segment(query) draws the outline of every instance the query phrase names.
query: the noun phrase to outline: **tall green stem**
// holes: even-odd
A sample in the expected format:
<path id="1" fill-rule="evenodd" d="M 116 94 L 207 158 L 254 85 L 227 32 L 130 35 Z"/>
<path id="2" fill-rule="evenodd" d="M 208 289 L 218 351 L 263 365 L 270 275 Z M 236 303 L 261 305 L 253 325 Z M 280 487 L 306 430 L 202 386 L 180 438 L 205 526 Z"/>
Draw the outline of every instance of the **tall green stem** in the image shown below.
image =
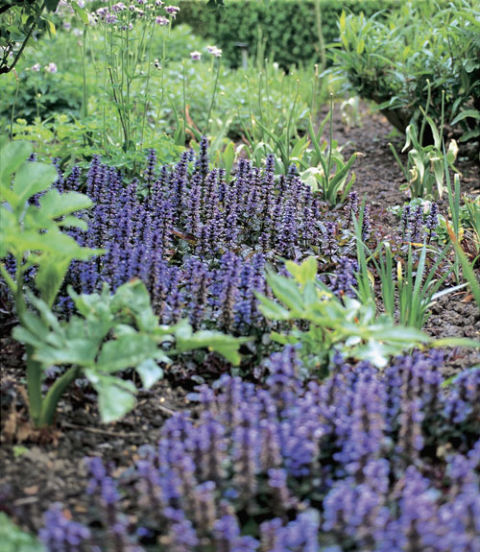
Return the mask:
<path id="1" fill-rule="evenodd" d="M 88 102 L 87 87 L 86 64 L 86 53 L 87 27 L 88 26 L 84 25 L 83 33 L 82 54 L 82 88 L 83 86 L 82 95 L 82 116 L 84 120 L 87 117 L 88 113 Z"/>
<path id="2" fill-rule="evenodd" d="M 27 361 L 26 359 L 27 369 L 27 390 L 29 402 L 29 411 L 31 422 L 34 427 L 40 427 L 42 416 L 42 404 L 43 402 L 41 390 L 42 382 L 42 364 L 32 359 L 34 351 L 33 346 L 27 345 L 26 348 Z"/>
<path id="3" fill-rule="evenodd" d="M 207 116 L 207 123 L 209 129 L 210 122 L 210 118 L 212 110 L 214 105 L 216 94 L 219 76 L 220 66 L 220 62 L 221 61 L 217 60 L 216 65 L 216 72 L 214 84 L 212 94 L 211 100 Z"/>

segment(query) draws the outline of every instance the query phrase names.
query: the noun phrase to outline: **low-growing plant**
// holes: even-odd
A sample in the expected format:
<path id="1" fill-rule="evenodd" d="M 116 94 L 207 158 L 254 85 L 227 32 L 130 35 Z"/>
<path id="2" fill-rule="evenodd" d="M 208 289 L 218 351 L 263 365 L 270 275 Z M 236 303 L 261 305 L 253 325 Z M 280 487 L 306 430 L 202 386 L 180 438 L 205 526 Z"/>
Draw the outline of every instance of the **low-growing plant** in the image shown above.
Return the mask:
<path id="1" fill-rule="evenodd" d="M 268 319 L 286 322 L 290 322 L 291 327 L 288 333 L 272 333 L 273 340 L 280 343 L 301 344 L 300 355 L 307 367 L 324 377 L 328 374 L 328 366 L 336 352 L 340 352 L 347 358 L 358 360 L 367 360 L 379 368 L 384 368 L 390 357 L 429 341 L 428 337 L 416 328 L 395 325 L 392 318 L 387 315 L 377 316 L 374 302 L 363 304 L 359 301 L 346 295 L 341 299 L 335 296 L 326 285 L 317 279 L 317 263 L 314 257 L 310 257 L 300 265 L 290 262 L 286 262 L 286 267 L 293 279 L 270 271 L 267 275 L 267 282 L 271 288 L 274 296 L 280 303 L 259 294 L 260 310 Z"/>
<path id="2" fill-rule="evenodd" d="M 439 131 L 434 122 L 423 110 L 424 120 L 430 128 L 433 139 L 433 144 L 422 146 L 423 125 L 419 130 L 414 122 L 406 127 L 406 142 L 401 152 L 408 151 L 408 159 L 405 167 L 393 145 L 389 144 L 390 148 L 402 170 L 407 183 L 400 189 L 407 190 L 411 197 L 442 198 L 446 188 L 446 174 L 450 170 L 456 170 L 454 166 L 458 150 L 455 140 L 451 141 L 447 152 L 443 153 L 443 141 L 441 137 L 441 127 Z"/>
<path id="3" fill-rule="evenodd" d="M 81 246 L 63 228 L 87 229 L 87 223 L 71 213 L 92 207 L 91 198 L 74 191 L 61 193 L 50 185 L 60 176 L 54 166 L 28 161 L 32 151 L 31 146 L 24 142 L 0 143 L 0 181 L 1 201 L 0 212 L 1 276 L 12 293 L 20 326 L 14 329 L 13 336 L 26 345 L 27 383 L 30 417 L 35 428 L 52 425 L 58 401 L 68 386 L 81 374 L 86 376 L 98 392 L 102 420 L 109 421 L 119 418 L 133 406 L 135 387 L 132 383 L 110 375 L 133 366 L 147 386 L 152 384 L 163 374 L 154 361 L 170 361 L 161 346 L 175 338 L 178 352 L 206 346 L 217 351 L 234 363 L 239 362 L 238 347 L 244 341 L 213 332 L 200 332 L 193 335 L 189 323 L 180 323 L 172 328 L 161 327 L 151 308 L 148 292 L 142 282 L 132 282 L 119 287 L 112 297 L 107 285 L 100 294 L 78 295 L 70 288 L 69 295 L 81 316 L 73 316 L 66 322 L 60 322 L 51 310 L 72 260 L 84 261 L 104 251 Z M 42 386 L 46 371 L 51 365 L 67 365 L 67 369 L 43 395 Z M 33 280 L 37 296 L 25 288 L 28 274 Z"/>
<path id="4" fill-rule="evenodd" d="M 433 251 L 435 260 L 428 265 L 427 255 L 431 249 L 425 244 L 421 247 L 419 256 L 413 245 L 409 245 L 407 255 L 397 261 L 395 271 L 392 251 L 389 244 L 383 242 L 383 251 L 377 248 L 377 253 L 371 256 L 380 277 L 382 298 L 382 303 L 387 313 L 393 318 L 395 317 L 395 298 L 398 298 L 398 322 L 403 325 L 414 327 L 419 329 L 423 328 L 428 316 L 428 311 L 438 298 L 463 288 L 464 284 L 441 290 L 440 289 L 449 276 L 452 269 L 439 272 L 440 267 L 446 256 L 449 248 L 445 248 L 442 252 Z"/>
<path id="5" fill-rule="evenodd" d="M 260 388 L 225 374 L 213 387 L 200 386 L 188 397 L 197 403 L 194 416 L 178 411 L 163 425 L 158 445 L 139 447 L 137 463 L 126 470 L 116 470 L 96 456 L 86 461 L 89 474 L 88 491 L 92 505 L 83 524 L 73 520 L 77 514 L 54 502 L 47 510 L 38 536 L 51 550 L 75 551 L 114 541 L 119 550 L 156 548 L 159 552 L 192 551 L 296 552 L 356 549 L 371 550 L 422 550 L 434 547 L 449 550 L 473 551 L 478 538 L 477 510 L 480 506 L 478 420 L 480 413 L 480 369 L 464 372 L 452 382 L 449 394 L 442 392 L 442 354 L 416 355 L 394 359 L 381 374 L 368 363 L 350 365 L 337 356 L 332 376 L 323 382 L 301 380 L 302 365 L 292 346 L 268 358 L 266 384 Z M 69 535 L 76 535 L 76 549 L 68 540 Z"/>
<path id="6" fill-rule="evenodd" d="M 349 174 L 357 156 L 354 152 L 345 163 L 341 150 L 333 136 L 333 99 L 332 97 L 329 113 L 320 125 L 319 129 L 316 133 L 310 116 L 309 121 L 309 134 L 311 149 L 302 151 L 302 155 L 292 159 L 304 168 L 300 174 L 302 181 L 310 185 L 314 192 L 319 192 L 324 200 L 334 207 L 339 203 L 343 203 L 348 195 L 355 180 L 355 174 Z M 320 139 L 327 121 L 329 122 L 329 137 L 328 142 Z"/>
<path id="7" fill-rule="evenodd" d="M 364 215 L 364 207 L 360 210 L 358 219 L 353 219 L 355 233 L 358 268 L 357 276 L 358 284 L 357 294 L 361 302 L 376 302 L 374 275 L 369 269 L 370 262 L 374 265 L 379 281 L 382 310 L 400 325 L 422 329 L 428 316 L 428 310 L 438 298 L 463 288 L 465 283 L 444 289 L 440 289 L 451 274 L 453 266 L 448 263 L 447 256 L 450 249 L 447 245 L 442 251 L 428 244 L 437 226 L 437 204 L 429 204 L 430 210 L 425 216 L 425 202 L 416 200 L 404 207 L 402 215 L 404 243 L 393 252 L 390 242 L 381 242 L 372 253 L 362 238 L 362 219 Z"/>
<path id="8" fill-rule="evenodd" d="M 253 290 L 266 292 L 263 270 L 266 261 L 279 265 L 279 257 L 290 259 L 313 254 L 318 255 L 324 267 L 337 264 L 346 245 L 342 241 L 341 223 L 325 211 L 321 196 L 300 180 L 293 165 L 287 175 L 275 176 L 275 158 L 270 154 L 262 165 L 256 166 L 241 158 L 227 179 L 226 171 L 231 165 L 231 158 L 225 157 L 224 169 L 210 168 L 207 139 L 202 139 L 198 152 L 185 151 L 174 167 L 159 167 L 155 152 L 150 150 L 144 171 L 135 174 L 136 180 L 127 184 L 120 172 L 94 158 L 85 177 L 75 170 L 76 180 L 74 185 L 65 175 L 65 187 L 82 187 L 95 204 L 91 214 L 88 233 L 79 232 L 77 239 L 81 244 L 108 249 L 102 260 L 73 263 L 66 281 L 84 293 L 101 290 L 102 282 L 108 282 L 113 290 L 133 277 L 141 278 L 151 294 L 153 307 L 163 323 L 172 324 L 187 316 L 195 329 L 216 327 L 235 335 L 257 334 L 265 331 L 265 321 L 259 312 Z"/>
<path id="9" fill-rule="evenodd" d="M 40 414 L 35 420 L 35 425 L 42 427 L 53 423 L 58 402 L 68 385 L 81 376 L 85 376 L 98 394 L 99 411 L 102 421 L 106 423 L 118 420 L 135 406 L 136 387 L 133 382 L 115 375 L 132 367 L 140 377 L 144 388 L 149 388 L 163 376 L 163 371 L 158 363 L 170 364 L 172 355 L 199 348 L 205 348 L 220 353 L 230 362 L 237 364 L 241 361 L 237 349 L 244 340 L 212 331 L 193 332 L 187 321 L 182 321 L 173 326 L 161 326 L 151 307 L 149 294 L 144 284 L 137 279 L 120 286 L 113 295 L 106 284 L 101 293 L 77 295 L 71 288 L 69 294 L 79 315 L 72 316 L 67 322 L 60 322 L 45 302 L 30 295 L 29 301 L 39 314 L 30 311 L 24 316 L 22 325 L 13 329 L 13 337 L 30 348 L 32 359 L 39 364 L 43 373 L 51 366 L 66 366 L 68 370 L 58 378 L 41 401 Z"/>

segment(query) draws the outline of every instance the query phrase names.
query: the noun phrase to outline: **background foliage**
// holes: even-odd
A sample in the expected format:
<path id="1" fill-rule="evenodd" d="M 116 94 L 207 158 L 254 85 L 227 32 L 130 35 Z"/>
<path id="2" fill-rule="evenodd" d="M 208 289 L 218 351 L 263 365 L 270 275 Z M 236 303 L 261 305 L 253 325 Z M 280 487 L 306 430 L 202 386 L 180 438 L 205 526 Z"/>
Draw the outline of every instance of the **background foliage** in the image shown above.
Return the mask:
<path id="1" fill-rule="evenodd" d="M 300 2 L 289 0 L 262 1 L 248 0 L 232 0 L 224 2 L 223 6 L 213 7 L 205 2 L 194 0 L 183 0 L 179 2 L 180 10 L 176 23 L 188 23 L 198 35 L 205 37 L 215 37 L 218 46 L 222 48 L 225 58 L 233 67 L 241 64 L 241 51 L 235 44 L 240 42 L 248 44 L 249 56 L 257 56 L 259 44 L 264 44 L 266 57 L 271 57 L 283 67 L 287 68 L 293 64 L 303 64 L 319 58 L 319 43 L 314 0 L 304 0 Z M 332 42 L 338 38 L 337 20 L 343 9 L 356 13 L 364 12 L 368 16 L 382 10 L 387 10 L 399 5 L 398 0 L 381 1 L 377 0 L 348 0 L 341 2 L 333 0 L 320 0 L 323 36 L 325 43 Z"/>

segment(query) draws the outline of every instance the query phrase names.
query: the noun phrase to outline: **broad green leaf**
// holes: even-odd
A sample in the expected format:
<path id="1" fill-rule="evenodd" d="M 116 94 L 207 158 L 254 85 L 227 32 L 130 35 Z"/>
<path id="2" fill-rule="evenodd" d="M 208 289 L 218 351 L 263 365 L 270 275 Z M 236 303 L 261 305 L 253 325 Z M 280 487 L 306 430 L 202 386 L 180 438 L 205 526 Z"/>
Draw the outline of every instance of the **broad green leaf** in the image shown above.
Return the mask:
<path id="1" fill-rule="evenodd" d="M 134 368 L 149 358 L 154 358 L 157 351 L 157 346 L 150 336 L 137 333 L 133 335 L 124 335 L 115 340 L 106 342 L 103 346 L 97 361 L 98 369 L 107 372 L 115 372 L 130 368 Z"/>
<path id="2" fill-rule="evenodd" d="M 390 341 L 409 342 L 413 345 L 419 342 L 422 343 L 428 343 L 431 339 L 430 337 L 420 330 L 410 327 L 406 327 L 397 325 L 389 327 L 386 327 L 382 325 L 372 326 L 370 328 L 371 333 L 376 335 L 376 338 L 383 341 Z"/>
<path id="3" fill-rule="evenodd" d="M 150 302 L 150 297 L 147 289 L 144 283 L 140 280 L 133 280 L 119 287 L 112 299 L 112 312 L 121 312 L 126 315 L 134 316 L 140 330 L 148 332 L 153 330 L 158 324 L 158 319 L 154 314 Z"/>
<path id="4" fill-rule="evenodd" d="M 68 342 L 64 342 L 62 347 L 59 342 L 58 347 L 54 347 L 44 344 L 37 348 L 33 355 L 34 359 L 46 365 L 75 365 L 85 367 L 91 367 L 94 363 L 97 350 L 93 345 L 92 340 L 88 339 L 69 339 Z"/>
<path id="5" fill-rule="evenodd" d="M 294 280 L 279 275 L 271 272 L 266 275 L 267 282 L 270 286 L 276 298 L 286 306 L 292 310 L 303 309 L 303 298 Z"/>
<path id="6" fill-rule="evenodd" d="M 32 152 L 32 146 L 29 142 L 21 141 L 13 141 L 0 148 L 0 184 L 9 188 L 10 184 L 9 177 L 17 171 L 23 163 L 27 161 Z M 2 191 L 2 200 L 3 198 L 3 189 Z"/>
<path id="7" fill-rule="evenodd" d="M 260 302 L 259 309 L 261 313 L 269 319 L 274 320 L 287 320 L 291 319 L 290 312 L 279 304 L 272 300 L 256 292 L 255 293 L 256 297 Z"/>
<path id="8" fill-rule="evenodd" d="M 25 202 L 32 196 L 49 188 L 54 181 L 58 178 L 58 174 L 54 166 L 33 162 L 27 162 L 22 165 L 16 174 L 14 181 L 13 190 L 18 195 L 18 201 L 15 210 L 22 209 Z"/>
<path id="9" fill-rule="evenodd" d="M 153 359 L 147 359 L 140 364 L 136 368 L 137 373 L 139 374 L 143 384 L 144 388 L 148 389 L 160 379 L 163 377 L 163 371 Z"/>
<path id="10" fill-rule="evenodd" d="M 290 274 L 294 277 L 295 281 L 303 286 L 309 282 L 313 282 L 316 277 L 318 268 L 316 258 L 313 256 L 309 256 L 304 262 L 299 265 L 291 261 L 286 261 L 285 264 L 286 268 Z"/>
<path id="11" fill-rule="evenodd" d="M 85 221 L 74 216 L 67 216 L 62 219 L 62 220 L 58 222 L 58 226 L 62 227 L 71 228 L 78 228 L 81 230 L 86 231 L 88 230 L 88 226 L 86 222 Z"/>
<path id="12" fill-rule="evenodd" d="M 51 308 L 53 304 L 62 284 L 71 260 L 69 257 L 63 259 L 56 256 L 51 255 L 49 263 L 46 259 L 40 264 L 35 277 L 35 283 L 41 297 L 45 302 Z"/>
<path id="13" fill-rule="evenodd" d="M 83 194 L 76 192 L 69 192 L 61 194 L 57 189 L 50 189 L 39 201 L 40 206 L 39 210 L 43 215 L 53 219 L 61 216 L 68 215 L 77 211 L 90 208 L 93 204 L 93 203 L 89 197 Z"/>
<path id="14" fill-rule="evenodd" d="M 136 391 L 135 385 L 130 381 L 126 381 L 115 377 L 103 374 L 99 374 L 96 370 L 89 369 L 85 371 L 85 375 L 92 384 L 98 395 L 99 410 L 102 422 L 107 423 L 113 422 L 118 420 L 131 410 L 133 409 L 136 403 L 135 395 Z"/>
<path id="15" fill-rule="evenodd" d="M 216 352 L 220 354 L 228 361 L 235 365 L 240 364 L 241 357 L 238 351 L 241 344 L 249 341 L 249 338 L 236 338 L 232 336 L 223 334 L 219 332 L 205 330 L 194 333 L 186 337 L 176 334 L 176 347 L 179 352 L 183 352 L 200 348 L 206 348 L 210 351 Z"/>

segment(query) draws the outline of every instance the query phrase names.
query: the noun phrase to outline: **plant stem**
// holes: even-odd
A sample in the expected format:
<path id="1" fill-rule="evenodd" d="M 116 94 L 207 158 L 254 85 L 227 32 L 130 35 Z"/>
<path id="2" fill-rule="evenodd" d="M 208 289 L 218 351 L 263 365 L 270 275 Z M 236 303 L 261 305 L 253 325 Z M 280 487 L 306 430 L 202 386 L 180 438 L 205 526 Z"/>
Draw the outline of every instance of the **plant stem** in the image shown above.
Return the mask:
<path id="1" fill-rule="evenodd" d="M 32 424 L 35 427 L 40 427 L 41 423 L 43 402 L 41 390 L 42 378 L 42 364 L 32 359 L 34 351 L 32 345 L 27 345 L 26 348 L 27 362 L 27 390 L 29 402 L 29 413 Z"/>
<path id="2" fill-rule="evenodd" d="M 221 61 L 217 60 L 217 68 L 211 100 L 207 116 L 207 125 L 209 125 L 210 121 L 210 116 L 214 105 L 217 87 L 219 76 L 220 66 L 220 62 Z"/>
<path id="3" fill-rule="evenodd" d="M 80 369 L 77 365 L 70 368 L 59 378 L 55 382 L 50 388 L 43 400 L 43 403 L 39 420 L 39 426 L 42 427 L 52 425 L 54 418 L 58 402 L 68 386 L 78 377 Z"/>
<path id="4" fill-rule="evenodd" d="M 85 119 L 88 114 L 88 102 L 87 87 L 86 64 L 86 49 L 87 31 L 87 27 L 88 26 L 84 25 L 83 33 L 82 54 L 82 71 L 83 75 L 82 84 L 83 89 L 82 100 L 82 118 Z"/>

